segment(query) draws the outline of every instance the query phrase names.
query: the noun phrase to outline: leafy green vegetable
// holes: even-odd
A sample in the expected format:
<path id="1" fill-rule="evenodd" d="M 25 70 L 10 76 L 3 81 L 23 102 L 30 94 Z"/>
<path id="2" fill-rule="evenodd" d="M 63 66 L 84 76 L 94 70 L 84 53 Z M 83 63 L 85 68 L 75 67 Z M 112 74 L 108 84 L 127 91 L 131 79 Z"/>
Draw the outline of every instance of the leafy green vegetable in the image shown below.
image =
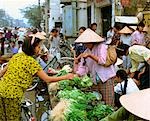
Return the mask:
<path id="1" fill-rule="evenodd" d="M 114 111 L 112 107 L 101 103 L 99 103 L 102 97 L 101 96 L 101 95 L 94 92 L 83 92 L 79 89 L 83 88 L 87 88 L 93 85 L 93 82 L 91 78 L 86 75 L 82 77 L 75 77 L 71 80 L 63 80 L 59 82 L 59 86 L 60 90 L 57 94 L 57 96 L 61 99 L 65 99 L 70 101 L 70 103 L 68 107 L 64 114 L 65 116 L 65 121 L 97 121 L 105 117 L 110 114 Z M 55 76 L 60 76 L 65 75 L 69 72 L 64 71 L 66 70 L 62 70 Z"/>
<path id="2" fill-rule="evenodd" d="M 81 81 L 81 86 L 84 87 L 89 87 L 93 85 L 93 83 L 91 79 L 91 78 L 86 75 L 84 76 L 83 77 Z"/>
<path id="3" fill-rule="evenodd" d="M 86 75 L 81 78 L 79 77 L 75 77 L 71 80 L 63 80 L 59 82 L 59 86 L 61 90 L 68 90 L 66 89 L 70 90 L 76 88 L 80 89 L 81 88 L 87 88 L 93 85 L 93 83 L 91 79 L 91 78 Z M 63 70 L 62 70 L 55 76 L 59 76 L 67 74 L 67 72 Z"/>
<path id="4" fill-rule="evenodd" d="M 65 116 L 66 120 L 67 121 L 88 121 L 87 116 L 87 114 L 85 110 L 81 110 L 77 108 L 72 107 L 73 105 L 70 107 L 70 110 L 66 112 Z"/>
<path id="5" fill-rule="evenodd" d="M 68 72 L 65 70 L 61 70 L 58 72 L 59 73 L 55 75 L 57 76 L 62 76 L 67 74 Z"/>
<path id="6" fill-rule="evenodd" d="M 73 89 L 75 90 L 60 90 L 57 95 L 60 99 L 71 99 L 75 100 L 80 103 L 86 104 L 91 103 L 91 102 L 96 100 L 97 99 L 95 95 L 93 94 L 95 93 L 89 92 L 90 93 L 85 93 L 78 89 Z"/>
<path id="7" fill-rule="evenodd" d="M 63 80 L 59 82 L 59 88 L 62 90 L 72 90 L 73 88 L 74 82 L 73 82 L 69 80 Z"/>
<path id="8" fill-rule="evenodd" d="M 101 102 L 100 104 L 96 105 L 92 111 L 88 112 L 88 116 L 89 114 L 88 118 L 92 117 L 91 118 L 91 119 L 95 119 L 99 120 L 105 117 L 113 112 L 114 110 L 111 106 L 102 104 Z"/>

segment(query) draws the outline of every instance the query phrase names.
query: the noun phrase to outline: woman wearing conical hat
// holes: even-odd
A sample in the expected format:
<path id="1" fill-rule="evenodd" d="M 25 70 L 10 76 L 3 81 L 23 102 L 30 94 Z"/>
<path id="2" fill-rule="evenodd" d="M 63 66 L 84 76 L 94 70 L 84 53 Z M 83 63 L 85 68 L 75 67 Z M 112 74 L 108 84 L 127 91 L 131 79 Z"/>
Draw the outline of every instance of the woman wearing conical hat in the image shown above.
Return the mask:
<path id="1" fill-rule="evenodd" d="M 124 28 L 119 31 L 119 32 L 121 35 L 120 39 L 123 43 L 128 45 L 131 46 L 131 38 L 132 40 L 131 35 L 133 31 L 129 28 L 126 26 Z"/>
<path id="2" fill-rule="evenodd" d="M 128 27 L 126 26 L 118 32 L 121 34 L 120 39 L 122 43 L 127 45 L 131 46 L 131 41 L 132 39 L 131 35 L 133 31 Z M 123 61 L 123 65 L 124 69 L 130 69 L 128 68 L 132 65 L 131 64 L 129 56 L 124 56 L 122 57 Z"/>
<path id="3" fill-rule="evenodd" d="M 75 41 L 77 43 L 83 43 L 86 47 L 87 49 L 83 52 L 85 53 L 80 54 L 77 59 L 80 60 L 81 60 L 79 64 L 78 62 L 78 67 L 76 73 L 80 76 L 82 76 L 86 74 L 90 74 L 92 78 L 94 83 L 94 87 L 102 94 L 103 100 L 106 104 L 113 105 L 114 105 L 114 83 L 112 79 L 115 75 L 115 70 L 113 65 L 106 67 L 103 65 L 106 63 L 107 49 L 108 46 L 107 45 L 103 43 L 104 39 L 90 29 L 86 29 Z"/>
<path id="4" fill-rule="evenodd" d="M 122 105 L 123 106 L 116 111 L 110 115 L 109 115 L 103 119 L 99 120 L 102 121 L 125 121 L 123 120 L 128 121 L 149 121 L 150 119 L 150 101 L 149 103 L 150 97 L 150 88 L 147 89 L 145 89 L 137 92 L 131 93 L 133 94 L 124 95 L 120 97 L 120 101 Z"/>

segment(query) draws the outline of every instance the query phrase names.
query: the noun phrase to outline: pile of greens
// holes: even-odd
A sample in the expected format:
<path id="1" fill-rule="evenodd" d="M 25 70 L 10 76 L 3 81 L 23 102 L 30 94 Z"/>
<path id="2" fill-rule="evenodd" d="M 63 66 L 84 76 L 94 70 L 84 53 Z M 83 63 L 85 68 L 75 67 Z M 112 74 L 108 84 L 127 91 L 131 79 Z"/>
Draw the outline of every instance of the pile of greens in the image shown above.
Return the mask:
<path id="1" fill-rule="evenodd" d="M 67 111 L 65 111 L 65 120 L 68 121 L 88 121 L 87 116 L 88 118 L 87 114 L 87 110 L 92 109 L 92 107 L 93 106 L 89 105 L 92 101 L 96 100 L 96 96 L 92 93 L 91 92 L 87 93 L 85 93 L 78 89 L 73 89 L 75 90 L 62 90 L 58 92 L 58 97 L 61 99 L 66 99 L 70 101 L 70 105 L 68 107 Z"/>
<path id="2" fill-rule="evenodd" d="M 59 76 L 67 75 L 65 74 L 69 73 L 65 70 L 61 70 L 56 74 L 57 78 Z"/>
<path id="3" fill-rule="evenodd" d="M 80 78 L 81 77 L 75 77 L 71 80 L 63 80 L 59 82 L 59 88 L 62 90 L 71 90 L 75 88 L 79 88 L 78 89 L 91 87 L 93 84 L 92 79 L 86 75 L 84 76 Z"/>
<path id="4" fill-rule="evenodd" d="M 59 87 L 60 89 L 58 93 L 57 92 L 57 97 L 61 100 L 68 100 L 70 103 L 68 107 L 67 105 L 67 109 L 64 113 L 65 118 L 64 121 L 97 121 L 112 113 L 114 111 L 112 107 L 107 105 L 105 105 L 102 103 L 101 102 L 101 97 L 103 97 L 99 94 L 101 96 L 98 96 L 98 94 L 94 92 L 84 92 L 80 90 L 83 88 L 87 88 L 92 86 L 93 84 L 91 78 L 86 75 L 82 77 L 75 77 L 71 80 L 63 80 L 59 82 Z M 55 76 L 61 76 L 67 74 L 68 72 L 64 70 L 62 70 Z"/>
<path id="5" fill-rule="evenodd" d="M 97 100 L 96 95 L 94 93 L 90 92 L 85 93 L 78 89 L 75 89 L 71 90 L 60 90 L 57 95 L 60 99 L 69 99 L 74 100 L 79 103 L 87 104 L 92 102 L 93 101 Z"/>
<path id="6" fill-rule="evenodd" d="M 58 92 L 58 97 L 61 99 L 66 99 L 70 101 L 71 102 L 67 110 L 64 115 L 65 115 L 65 117 L 66 121 L 90 121 L 88 120 L 94 121 L 99 120 L 105 117 L 110 114 L 114 111 L 112 107 L 107 105 L 105 105 L 99 101 L 97 99 L 96 95 L 92 92 L 82 92 L 82 91 L 78 89 L 73 89 L 75 90 L 62 90 Z M 97 101 L 97 102 L 98 103 L 93 104 L 94 101 Z"/>
<path id="7" fill-rule="evenodd" d="M 82 77 L 75 77 L 71 80 L 63 80 L 59 82 L 59 86 L 61 90 L 65 90 L 63 89 L 68 90 L 72 90 L 74 88 L 79 88 L 77 89 L 83 88 L 87 88 L 92 86 L 93 84 L 92 79 L 86 75 Z M 67 74 L 69 72 L 64 71 L 66 70 L 62 70 L 55 76 L 62 76 Z"/>
<path id="8" fill-rule="evenodd" d="M 96 105 L 95 105 L 93 109 L 92 110 L 88 112 L 88 119 L 91 119 L 91 121 L 100 120 L 104 118 L 108 115 L 109 115 L 114 112 L 114 110 L 111 106 L 107 105 L 102 104 L 104 103 L 100 103 Z"/>

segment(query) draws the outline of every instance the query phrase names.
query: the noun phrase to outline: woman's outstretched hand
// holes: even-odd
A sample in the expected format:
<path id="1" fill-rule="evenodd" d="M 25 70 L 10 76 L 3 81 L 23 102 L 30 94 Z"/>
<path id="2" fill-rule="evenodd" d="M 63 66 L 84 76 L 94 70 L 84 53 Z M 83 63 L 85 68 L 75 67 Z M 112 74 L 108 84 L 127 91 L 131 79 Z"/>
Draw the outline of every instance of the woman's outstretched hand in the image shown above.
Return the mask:
<path id="1" fill-rule="evenodd" d="M 71 80 L 78 75 L 71 73 L 68 74 L 64 76 L 66 76 L 66 79 Z"/>

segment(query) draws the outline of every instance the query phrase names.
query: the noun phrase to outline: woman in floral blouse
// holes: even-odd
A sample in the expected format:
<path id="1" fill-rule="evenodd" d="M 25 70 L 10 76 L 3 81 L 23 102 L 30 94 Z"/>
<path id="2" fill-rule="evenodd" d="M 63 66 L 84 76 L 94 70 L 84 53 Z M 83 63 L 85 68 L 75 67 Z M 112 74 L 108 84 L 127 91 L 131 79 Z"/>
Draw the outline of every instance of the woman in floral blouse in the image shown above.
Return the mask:
<path id="1" fill-rule="evenodd" d="M 23 98 L 24 93 L 28 87 L 32 84 L 33 77 L 36 75 L 40 77 L 43 81 L 48 82 L 55 82 L 66 79 L 71 79 L 75 76 L 73 74 L 69 74 L 64 76 L 56 77 L 50 77 L 43 71 L 41 67 L 38 63 L 38 62 L 33 58 L 38 56 L 40 51 L 40 44 L 41 40 L 39 38 L 33 37 L 26 37 L 23 44 L 22 48 L 23 52 L 17 54 L 12 57 L 8 64 L 1 73 L 0 76 L 4 75 L 3 76 L 0 81 L 0 121 L 20 121 L 21 115 L 21 105 L 20 107 L 22 96 Z"/>

